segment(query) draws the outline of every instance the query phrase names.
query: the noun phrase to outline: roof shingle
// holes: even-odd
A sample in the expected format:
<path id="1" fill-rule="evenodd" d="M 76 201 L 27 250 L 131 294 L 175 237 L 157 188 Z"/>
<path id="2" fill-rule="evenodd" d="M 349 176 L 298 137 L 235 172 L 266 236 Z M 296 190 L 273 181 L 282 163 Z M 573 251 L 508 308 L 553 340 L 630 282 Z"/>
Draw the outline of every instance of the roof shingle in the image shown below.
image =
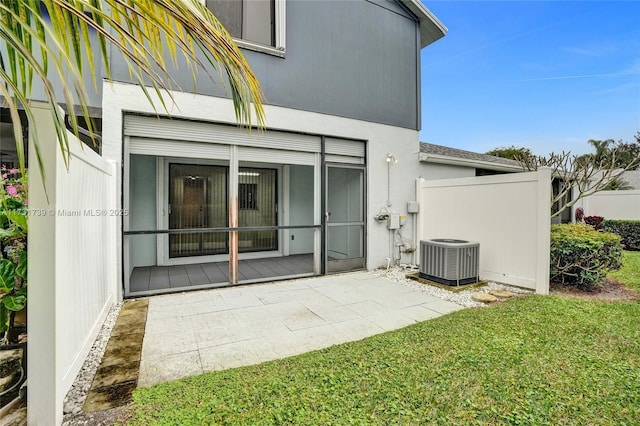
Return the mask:
<path id="1" fill-rule="evenodd" d="M 424 142 L 420 142 L 420 153 L 432 154 L 467 160 L 479 161 L 493 163 L 500 165 L 515 167 L 521 167 L 520 163 L 514 160 L 483 154 L 473 152 Z"/>

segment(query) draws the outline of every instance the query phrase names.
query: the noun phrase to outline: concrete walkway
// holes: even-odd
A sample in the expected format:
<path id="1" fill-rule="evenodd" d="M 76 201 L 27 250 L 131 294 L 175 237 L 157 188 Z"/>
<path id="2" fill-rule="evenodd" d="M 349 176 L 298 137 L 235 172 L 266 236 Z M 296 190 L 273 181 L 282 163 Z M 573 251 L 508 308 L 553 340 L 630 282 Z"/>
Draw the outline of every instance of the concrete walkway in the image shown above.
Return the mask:
<path id="1" fill-rule="evenodd" d="M 461 306 L 423 293 L 366 272 L 360 272 L 341 275 L 150 297 L 138 382 L 140 387 L 215 370 L 220 370 L 282 358 L 363 338 L 433 318 L 462 308 Z"/>

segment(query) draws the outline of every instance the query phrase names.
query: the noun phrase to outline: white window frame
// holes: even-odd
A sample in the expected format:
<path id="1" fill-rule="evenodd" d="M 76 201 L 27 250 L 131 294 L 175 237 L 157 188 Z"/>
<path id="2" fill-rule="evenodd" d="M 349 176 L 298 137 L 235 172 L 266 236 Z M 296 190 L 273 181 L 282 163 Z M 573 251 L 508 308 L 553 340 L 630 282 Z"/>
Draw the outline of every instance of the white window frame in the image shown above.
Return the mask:
<path id="1" fill-rule="evenodd" d="M 238 47 L 280 57 L 285 57 L 286 47 L 286 0 L 274 0 L 275 42 L 275 47 L 252 42 L 234 37 L 233 39 Z M 199 0 L 204 5 L 206 4 L 206 0 Z"/>

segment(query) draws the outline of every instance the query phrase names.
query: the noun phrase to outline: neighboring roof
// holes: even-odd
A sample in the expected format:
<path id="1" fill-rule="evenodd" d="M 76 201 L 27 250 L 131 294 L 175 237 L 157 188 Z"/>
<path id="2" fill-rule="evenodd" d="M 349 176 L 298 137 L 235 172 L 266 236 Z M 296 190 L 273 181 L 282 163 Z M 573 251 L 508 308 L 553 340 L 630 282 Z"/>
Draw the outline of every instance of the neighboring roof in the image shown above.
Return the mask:
<path id="1" fill-rule="evenodd" d="M 420 162 L 428 162 L 473 167 L 499 171 L 516 172 L 523 171 L 523 168 L 518 161 L 489 155 L 472 152 L 454 148 L 424 142 L 420 142 Z"/>
<path id="2" fill-rule="evenodd" d="M 421 40 L 421 47 L 425 47 L 430 44 L 445 36 L 448 30 L 422 3 L 421 0 L 401 0 L 404 5 L 419 19 Z"/>

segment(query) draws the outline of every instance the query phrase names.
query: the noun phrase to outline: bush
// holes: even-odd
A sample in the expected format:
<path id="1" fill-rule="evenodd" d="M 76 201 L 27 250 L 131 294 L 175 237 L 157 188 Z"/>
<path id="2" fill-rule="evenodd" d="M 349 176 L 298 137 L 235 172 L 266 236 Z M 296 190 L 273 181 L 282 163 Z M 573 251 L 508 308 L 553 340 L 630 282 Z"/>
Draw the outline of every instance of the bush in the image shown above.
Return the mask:
<path id="1" fill-rule="evenodd" d="M 608 272 L 620 268 L 623 254 L 620 236 L 612 233 L 598 232 L 591 226 L 580 223 L 572 224 L 559 224 L 551 226 L 551 262 L 550 275 L 551 281 L 572 285 L 586 289 L 594 289 L 602 283 Z"/>
<path id="2" fill-rule="evenodd" d="M 611 232 L 621 236 L 621 241 L 626 250 L 635 251 L 640 251 L 640 220 L 605 220 L 603 223 L 603 230 L 607 232 Z"/>

